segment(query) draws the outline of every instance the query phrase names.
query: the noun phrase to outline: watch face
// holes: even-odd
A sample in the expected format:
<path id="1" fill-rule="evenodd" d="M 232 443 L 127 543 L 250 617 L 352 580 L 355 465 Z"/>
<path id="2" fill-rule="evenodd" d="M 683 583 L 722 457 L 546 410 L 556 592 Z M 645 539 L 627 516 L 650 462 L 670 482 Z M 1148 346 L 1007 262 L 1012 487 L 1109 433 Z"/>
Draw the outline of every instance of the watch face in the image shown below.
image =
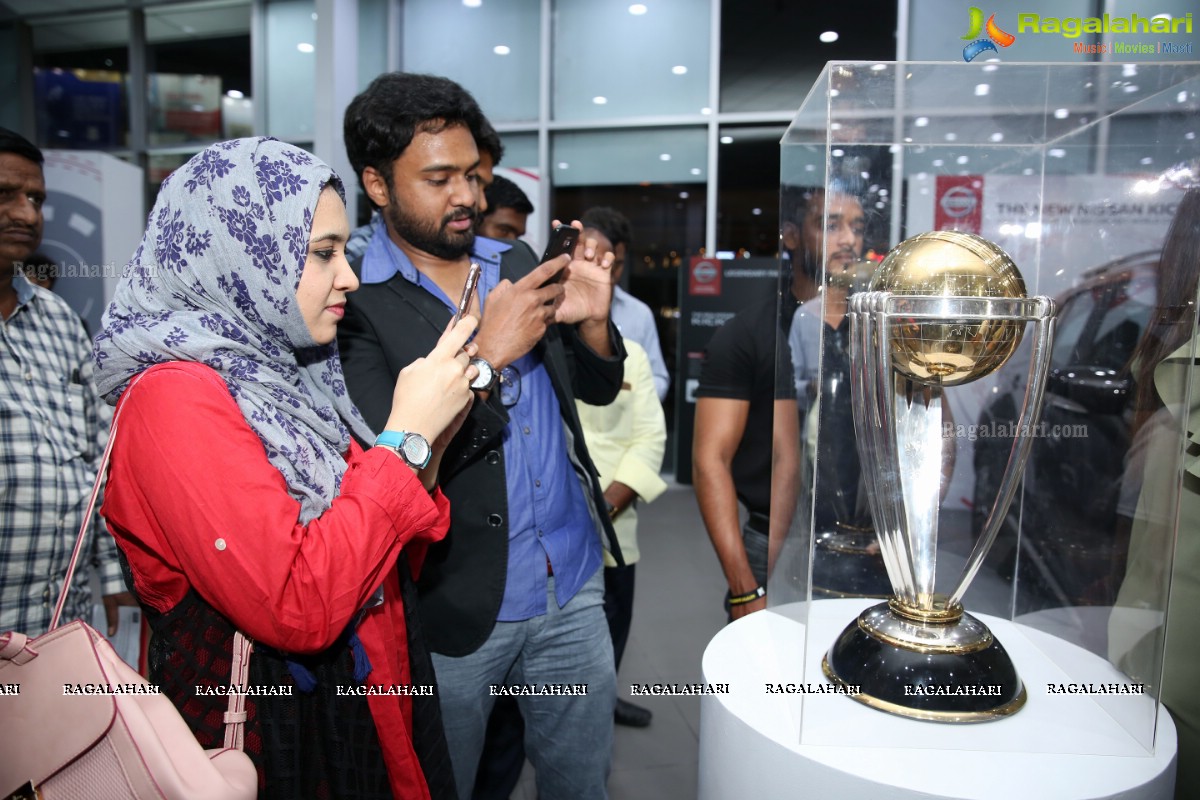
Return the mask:
<path id="1" fill-rule="evenodd" d="M 422 469 L 428 462 L 431 453 L 429 443 L 422 435 L 409 433 L 402 444 L 403 455 L 410 464 Z"/>
<path id="2" fill-rule="evenodd" d="M 475 358 L 470 361 L 478 369 L 479 375 L 471 382 L 471 388 L 477 390 L 487 390 L 491 389 L 496 377 L 494 369 L 489 362 L 481 358 Z"/>

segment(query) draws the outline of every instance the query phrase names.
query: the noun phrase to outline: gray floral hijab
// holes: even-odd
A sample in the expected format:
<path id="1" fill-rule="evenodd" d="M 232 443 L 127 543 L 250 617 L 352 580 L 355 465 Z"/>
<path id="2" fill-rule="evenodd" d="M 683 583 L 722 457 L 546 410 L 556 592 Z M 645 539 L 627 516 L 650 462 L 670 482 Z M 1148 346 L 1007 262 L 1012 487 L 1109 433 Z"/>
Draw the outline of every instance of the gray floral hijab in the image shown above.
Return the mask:
<path id="1" fill-rule="evenodd" d="M 114 404 L 134 376 L 157 363 L 174 360 L 204 363 L 220 374 L 245 417 L 264 445 L 268 459 L 284 475 L 291 495 L 301 502 L 300 522 L 320 516 L 337 493 L 346 465 L 342 454 L 350 447 L 348 426 L 363 439 L 372 438 L 368 427 L 347 395 L 336 345 L 316 346 L 294 297 L 305 261 L 314 211 L 322 188 L 331 183 L 344 198 L 341 181 L 331 168 L 305 151 L 273 139 L 249 138 L 218 143 L 199 153 L 164 182 L 144 236 L 124 274 L 94 342 L 97 385 L 107 401 Z"/>

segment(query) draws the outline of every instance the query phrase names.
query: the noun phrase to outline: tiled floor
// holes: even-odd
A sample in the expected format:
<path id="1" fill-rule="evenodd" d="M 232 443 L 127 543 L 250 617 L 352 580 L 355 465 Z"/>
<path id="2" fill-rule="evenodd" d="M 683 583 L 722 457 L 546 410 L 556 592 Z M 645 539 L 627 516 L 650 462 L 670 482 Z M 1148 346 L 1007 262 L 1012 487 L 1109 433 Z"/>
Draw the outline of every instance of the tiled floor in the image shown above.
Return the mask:
<path id="1" fill-rule="evenodd" d="M 708 641 L 724 624 L 724 580 L 700 517 L 692 487 L 673 484 L 656 502 L 639 507 L 639 546 L 642 559 L 638 562 L 634 617 L 630 637 L 618 679 L 620 696 L 629 697 L 631 683 L 693 683 L 701 681 L 701 658 Z M 611 800 L 690 800 L 696 797 L 700 701 L 698 697 L 646 697 L 635 700 L 655 713 L 650 727 L 641 730 L 617 726 L 612 771 L 608 786 Z M 512 800 L 537 800 L 532 771 L 528 764 Z"/>

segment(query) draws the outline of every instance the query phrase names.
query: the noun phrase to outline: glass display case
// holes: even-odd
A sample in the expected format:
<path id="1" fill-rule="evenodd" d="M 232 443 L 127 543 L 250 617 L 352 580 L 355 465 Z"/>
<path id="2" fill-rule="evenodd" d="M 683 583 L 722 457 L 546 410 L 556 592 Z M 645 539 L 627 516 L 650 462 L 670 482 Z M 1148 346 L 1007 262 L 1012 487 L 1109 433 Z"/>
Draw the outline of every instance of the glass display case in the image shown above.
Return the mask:
<path id="1" fill-rule="evenodd" d="M 1191 397 L 1200 245 L 1200 63 L 1093 64 L 833 62 L 825 68 L 782 140 L 780 365 L 776 386 L 795 388 L 795 459 L 794 475 L 774 476 L 775 499 L 793 511 L 786 533 L 773 533 L 768 597 L 773 652 L 790 683 L 779 686 L 801 744 L 908 747 L 1135 756 L 1153 754 L 1162 698 L 1192 691 L 1185 676 L 1200 626 L 1166 607 L 1190 601 L 1200 561 L 1193 544 L 1176 540 L 1180 520 L 1200 512 L 1187 421 L 1200 397 Z M 933 693 L 986 695 L 1003 681 L 968 655 L 1000 643 L 1017 675 L 1002 701 L 943 705 L 918 698 Z M 999 299 L 996 276 L 949 280 L 938 270 L 963 271 L 962 259 L 1016 268 L 1011 297 Z M 896 372 L 905 336 L 926 350 L 939 348 L 949 368 L 919 360 L 916 379 Z M 1040 737 L 1032 721 L 1047 716 L 1072 719 L 1073 736 Z M 985 350 L 992 366 L 964 381 L 945 377 Z M 852 668 L 908 698 L 886 698 L 843 674 Z M 949 617 L 979 620 L 991 638 L 945 627 Z M 880 264 L 909 271 L 910 284 L 881 278 Z M 884 623 L 862 612 L 874 605 L 896 619 Z M 1193 576 L 1172 590 L 1171 572 Z M 896 245 L 937 230 L 894 254 Z"/>

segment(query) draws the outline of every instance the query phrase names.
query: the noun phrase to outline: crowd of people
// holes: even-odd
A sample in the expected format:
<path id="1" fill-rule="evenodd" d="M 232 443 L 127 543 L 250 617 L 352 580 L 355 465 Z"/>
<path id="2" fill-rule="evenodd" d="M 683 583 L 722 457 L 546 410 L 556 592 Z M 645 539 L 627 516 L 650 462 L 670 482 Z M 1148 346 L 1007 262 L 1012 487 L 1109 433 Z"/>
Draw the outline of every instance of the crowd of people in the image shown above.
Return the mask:
<path id="1" fill-rule="evenodd" d="M 625 215 L 603 206 L 581 214 L 579 247 L 542 263 L 522 240 L 533 205 L 516 184 L 493 172 L 504 156 L 500 138 L 467 90 L 446 78 L 393 72 L 376 78 L 346 109 L 343 135 L 354 176 L 342 176 L 301 148 L 263 137 L 220 142 L 199 153 L 163 183 L 141 240 L 94 337 L 65 302 L 24 274 L 40 243 L 46 194 L 40 150 L 17 134 L 0 129 L 0 475 L 0 631 L 45 632 L 115 410 L 124 415 L 67 614 L 90 619 L 91 583 L 98 582 L 111 636 L 122 604 L 141 606 L 149 624 L 148 677 L 170 697 L 203 747 L 220 746 L 224 697 L 197 695 L 194 687 L 226 683 L 235 632 L 255 641 L 249 683 L 296 686 L 292 695 L 248 697 L 246 745 L 264 797 L 507 798 L 529 759 L 542 798 L 604 798 L 615 725 L 648 726 L 651 710 L 617 698 L 616 677 L 631 627 L 638 548 L 637 513 L 668 488 L 660 474 L 668 433 L 662 406 L 670 382 L 651 309 L 619 285 L 634 235 Z M 766 608 L 770 571 L 805 484 L 826 486 L 812 524 L 834 531 L 865 524 L 847 395 L 818 384 L 847 365 L 846 275 L 862 257 L 866 214 L 849 193 L 814 190 L 784 198 L 785 289 L 726 322 L 709 344 L 697 393 L 693 476 L 700 513 L 726 579 L 729 620 Z M 375 211 L 369 224 L 352 231 L 343 200 L 358 184 Z M 1146 381 L 1160 358 L 1188 343 L 1173 339 L 1140 364 Z M 496 692 L 496 688 L 587 685 L 584 692 Z"/>

